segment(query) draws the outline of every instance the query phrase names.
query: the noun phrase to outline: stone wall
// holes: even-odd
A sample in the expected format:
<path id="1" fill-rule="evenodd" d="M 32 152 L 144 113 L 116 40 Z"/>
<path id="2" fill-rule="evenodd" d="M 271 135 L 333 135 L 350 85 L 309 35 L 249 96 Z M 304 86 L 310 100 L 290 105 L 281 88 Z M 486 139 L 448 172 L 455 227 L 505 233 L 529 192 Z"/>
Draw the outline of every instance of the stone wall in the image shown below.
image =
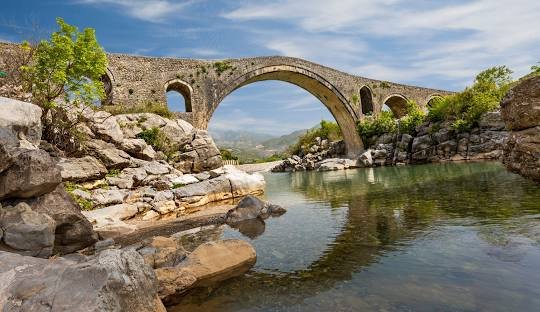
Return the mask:
<path id="1" fill-rule="evenodd" d="M 407 134 L 386 134 L 370 138 L 366 145 L 366 150 L 356 159 L 343 159 L 344 155 L 343 142 L 328 143 L 320 140 L 307 149 L 285 160 L 273 169 L 273 171 L 336 170 L 363 167 L 399 165 L 435 162 L 477 160 L 500 160 L 508 137 L 505 125 L 501 118 L 501 113 L 497 111 L 486 113 L 481 119 L 478 126 L 468 132 L 460 133 L 453 130 L 449 122 L 439 123 L 427 122 L 417 127 L 415 136 Z"/>
<path id="2" fill-rule="evenodd" d="M 369 147 L 373 163 L 375 166 L 425 163 L 431 162 L 477 160 L 485 159 L 494 160 L 500 159 L 508 134 L 499 112 L 491 112 L 484 115 L 479 122 L 479 126 L 467 132 L 459 133 L 453 130 L 449 122 L 438 123 L 428 122 L 418 127 L 414 137 L 408 134 L 383 135 L 373 139 L 373 144 Z"/>

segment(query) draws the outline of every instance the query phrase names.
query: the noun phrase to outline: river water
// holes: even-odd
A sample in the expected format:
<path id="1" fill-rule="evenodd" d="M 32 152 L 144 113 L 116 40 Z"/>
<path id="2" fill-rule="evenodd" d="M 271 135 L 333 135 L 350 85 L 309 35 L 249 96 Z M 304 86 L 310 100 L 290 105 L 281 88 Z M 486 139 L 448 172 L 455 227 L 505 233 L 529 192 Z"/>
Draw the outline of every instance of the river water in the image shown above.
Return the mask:
<path id="1" fill-rule="evenodd" d="M 266 199 L 287 208 L 288 212 L 281 217 L 245 224 L 238 229 L 222 226 L 208 228 L 192 236 L 186 236 L 186 242 L 208 239 L 239 238 L 250 242 L 256 247 L 258 258 L 255 267 L 247 274 L 212 287 L 194 291 L 169 311 L 459 311 L 540 311 L 540 185 L 508 172 L 498 163 L 476 163 L 444 164 L 376 168 L 329 172 L 273 173 L 266 175 Z"/>

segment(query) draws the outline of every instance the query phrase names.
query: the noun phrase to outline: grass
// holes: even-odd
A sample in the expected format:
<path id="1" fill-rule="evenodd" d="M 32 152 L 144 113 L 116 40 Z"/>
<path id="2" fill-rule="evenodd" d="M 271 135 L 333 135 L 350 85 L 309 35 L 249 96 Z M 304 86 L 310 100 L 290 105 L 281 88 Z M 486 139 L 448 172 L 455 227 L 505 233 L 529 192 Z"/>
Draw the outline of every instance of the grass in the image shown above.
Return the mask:
<path id="1" fill-rule="evenodd" d="M 108 112 L 113 115 L 127 114 L 142 113 L 151 113 L 170 119 L 174 119 L 175 117 L 174 113 L 169 110 L 166 104 L 157 102 L 146 101 L 140 103 L 136 105 L 111 105 L 103 106 L 102 109 Z"/>
<path id="2" fill-rule="evenodd" d="M 93 202 L 89 200 L 80 197 L 74 194 L 73 195 L 73 191 L 79 189 L 84 191 L 88 191 L 85 188 L 80 185 L 76 184 L 72 182 L 66 182 L 65 181 L 64 186 L 65 189 L 72 198 L 79 206 L 82 210 L 89 211 L 94 209 L 95 207 Z"/>

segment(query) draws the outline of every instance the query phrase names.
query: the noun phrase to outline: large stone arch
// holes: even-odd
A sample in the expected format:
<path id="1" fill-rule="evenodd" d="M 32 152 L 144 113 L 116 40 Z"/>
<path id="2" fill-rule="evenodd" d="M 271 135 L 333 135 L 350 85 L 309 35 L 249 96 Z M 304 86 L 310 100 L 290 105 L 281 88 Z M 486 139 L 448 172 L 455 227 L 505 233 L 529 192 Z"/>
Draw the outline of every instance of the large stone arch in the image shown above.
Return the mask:
<path id="1" fill-rule="evenodd" d="M 407 113 L 407 104 L 408 98 L 401 94 L 392 94 L 388 96 L 387 96 L 382 103 L 381 108 L 383 105 L 387 105 L 390 109 L 396 118 L 400 118 L 406 115 Z"/>
<path id="2" fill-rule="evenodd" d="M 335 119 L 342 131 L 347 151 L 347 156 L 352 157 L 358 156 L 363 149 L 363 144 L 356 130 L 356 114 L 354 109 L 340 91 L 328 81 L 316 73 L 312 71 L 296 66 L 288 65 L 276 65 L 263 67 L 247 72 L 241 75 L 228 84 L 216 95 L 207 118 L 207 123 L 209 122 L 212 115 L 224 98 L 235 90 L 252 83 L 260 81 L 277 80 L 287 82 L 299 86 L 313 95 L 321 101 L 328 109 Z"/>

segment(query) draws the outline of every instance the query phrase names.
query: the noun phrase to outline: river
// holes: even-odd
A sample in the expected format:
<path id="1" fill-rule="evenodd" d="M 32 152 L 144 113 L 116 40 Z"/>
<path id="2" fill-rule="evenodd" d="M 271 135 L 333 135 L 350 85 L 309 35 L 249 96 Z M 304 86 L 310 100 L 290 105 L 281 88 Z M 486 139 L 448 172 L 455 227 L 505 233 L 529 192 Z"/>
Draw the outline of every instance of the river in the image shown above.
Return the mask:
<path id="1" fill-rule="evenodd" d="M 266 173 L 266 199 L 287 209 L 287 213 L 281 217 L 247 223 L 235 230 L 226 226 L 209 227 L 200 232 L 185 237 L 187 247 L 191 242 L 211 239 L 238 238 L 251 242 L 257 250 L 257 264 L 248 274 L 211 287 L 194 291 L 168 311 L 437 311 L 538 311 L 540 305 L 540 186 L 517 175 L 507 172 L 501 164 L 488 162 L 457 163 L 375 168 L 328 172 Z"/>

